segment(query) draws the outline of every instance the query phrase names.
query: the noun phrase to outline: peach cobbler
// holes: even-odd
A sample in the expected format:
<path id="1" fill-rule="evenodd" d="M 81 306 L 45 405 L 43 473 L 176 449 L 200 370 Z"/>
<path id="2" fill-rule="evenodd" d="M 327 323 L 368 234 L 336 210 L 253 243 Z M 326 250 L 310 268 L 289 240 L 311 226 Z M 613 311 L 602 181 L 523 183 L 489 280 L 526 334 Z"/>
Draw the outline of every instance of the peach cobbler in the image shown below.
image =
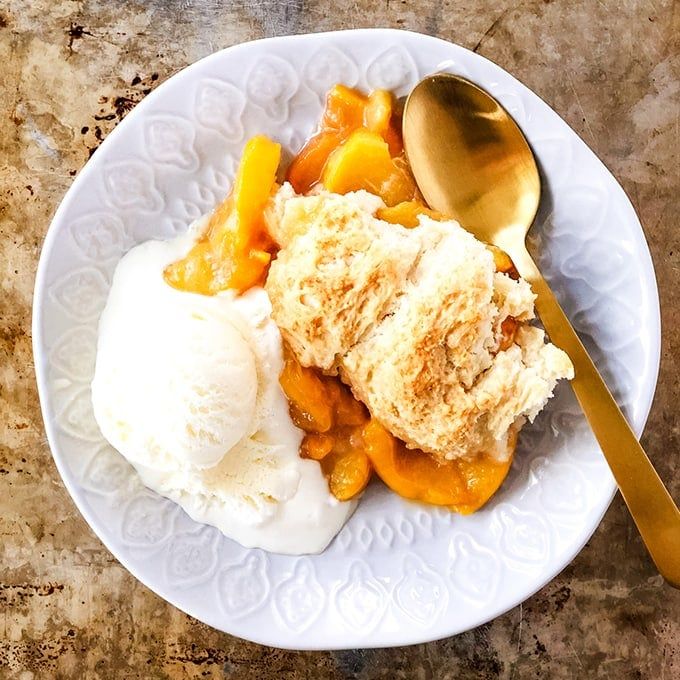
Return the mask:
<path id="1" fill-rule="evenodd" d="M 233 386 L 227 390 L 196 380 L 188 405 L 177 410 L 187 447 L 170 456 L 167 444 L 148 454 L 150 435 L 132 447 L 133 418 L 146 421 L 139 412 L 123 414 L 108 395 L 116 378 L 106 372 L 107 347 L 100 328 L 100 356 L 93 391 L 104 396 L 95 411 L 104 433 L 138 468 L 146 484 L 187 506 L 187 497 L 200 497 L 187 512 L 218 527 L 241 542 L 283 552 L 313 552 L 323 549 L 350 515 L 356 500 L 375 474 L 393 491 L 408 499 L 448 507 L 463 514 L 476 511 L 495 493 L 508 473 L 520 428 L 543 408 L 558 380 L 574 376 L 569 358 L 532 325 L 534 295 L 504 252 L 479 242 L 451 218 L 429 209 L 420 195 L 403 150 L 398 106 L 390 92 L 379 90 L 366 95 L 339 84 L 329 91 L 319 129 L 282 172 L 280 145 L 260 135 L 246 143 L 231 194 L 175 249 L 157 257 L 163 275 L 154 282 L 170 305 L 186 304 L 186 324 L 214 318 L 229 371 L 219 364 Z M 199 329 L 176 352 L 183 357 L 204 351 L 202 369 L 208 376 L 212 345 L 199 343 Z M 314 537 L 293 546 L 277 535 L 290 529 Z M 241 339 L 233 362 L 229 357 L 232 329 Z M 163 467 L 163 477 L 148 471 Z"/>

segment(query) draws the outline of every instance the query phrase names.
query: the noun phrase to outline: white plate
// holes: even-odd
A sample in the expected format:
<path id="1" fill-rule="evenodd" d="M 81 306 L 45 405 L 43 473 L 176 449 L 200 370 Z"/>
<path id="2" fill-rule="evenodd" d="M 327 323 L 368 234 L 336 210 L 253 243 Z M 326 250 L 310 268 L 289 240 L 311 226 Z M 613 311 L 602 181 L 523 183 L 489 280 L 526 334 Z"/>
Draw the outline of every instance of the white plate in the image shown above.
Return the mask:
<path id="1" fill-rule="evenodd" d="M 139 579 L 166 600 L 213 627 L 244 638 L 275 646 L 302 649 L 368 647 L 410 644 L 455 634 L 483 623 L 521 602 L 553 577 L 576 555 L 598 524 L 614 493 L 613 479 L 566 384 L 533 426 L 525 428 L 509 477 L 493 500 L 474 516 L 465 517 L 401 500 L 378 483 L 371 486 L 352 519 L 322 556 L 288 557 L 245 549 L 209 527 L 194 523 L 174 504 L 144 489 L 124 460 L 103 441 L 92 415 L 89 387 L 93 369 L 97 323 L 117 260 L 131 245 L 147 239 L 172 236 L 220 201 L 229 187 L 245 139 L 258 132 L 269 135 L 296 151 L 318 122 L 324 94 L 336 81 L 366 89 L 384 87 L 404 95 L 425 74 L 444 69 L 466 76 L 498 97 L 526 133 L 545 175 L 545 193 L 535 232 L 541 236 L 541 264 L 639 434 L 648 414 L 658 371 L 660 332 L 658 300 L 652 265 L 640 224 L 621 187 L 585 144 L 544 102 L 498 66 L 459 46 L 419 34 L 379 29 L 276 38 L 239 45 L 215 54 L 178 73 L 143 101 L 108 138 L 79 175 L 56 213 L 46 238 L 39 265 L 34 302 L 34 355 L 44 421 L 56 464 L 78 508 L 105 545 Z"/>

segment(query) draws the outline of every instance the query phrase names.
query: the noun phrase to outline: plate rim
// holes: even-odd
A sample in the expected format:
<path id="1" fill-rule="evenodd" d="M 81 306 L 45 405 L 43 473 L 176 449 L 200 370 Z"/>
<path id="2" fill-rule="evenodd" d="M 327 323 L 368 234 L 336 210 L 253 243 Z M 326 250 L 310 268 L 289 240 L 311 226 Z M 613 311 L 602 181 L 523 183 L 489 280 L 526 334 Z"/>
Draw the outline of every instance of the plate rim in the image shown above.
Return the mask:
<path id="1" fill-rule="evenodd" d="M 193 618 L 222 632 L 256 643 L 282 649 L 309 651 L 338 650 L 353 648 L 331 642 L 325 645 L 289 644 L 271 635 L 246 636 L 219 628 L 163 594 L 166 589 L 162 583 L 150 584 L 109 541 L 105 524 L 100 523 L 81 494 L 78 482 L 67 467 L 56 441 L 56 422 L 49 415 L 51 401 L 46 372 L 47 353 L 43 351 L 43 309 L 36 301 L 44 300 L 47 285 L 46 276 L 47 263 L 57 237 L 57 227 L 77 193 L 77 189 L 96 171 L 97 164 L 88 160 L 68 188 L 52 217 L 43 241 L 36 271 L 32 305 L 32 348 L 41 414 L 52 458 L 73 502 L 90 528 L 106 548 L 127 571 L 156 595 Z M 639 401 L 640 409 L 639 423 L 632 425 L 637 437 L 641 436 L 648 419 L 658 381 L 661 352 L 661 313 L 656 274 L 645 232 L 632 202 L 618 180 L 585 141 L 542 97 L 511 73 L 491 60 L 451 41 L 415 31 L 390 28 L 357 28 L 270 37 L 241 42 L 216 51 L 175 72 L 139 103 L 107 136 L 99 147 L 109 148 L 118 138 L 120 129 L 126 129 L 130 124 L 129 119 L 139 118 L 148 106 L 176 75 L 186 73 L 211 60 L 216 60 L 226 53 L 254 43 L 272 44 L 343 35 L 373 35 L 377 33 L 399 37 L 408 35 L 425 42 L 438 43 L 463 50 L 501 70 L 537 98 L 566 125 L 576 139 L 583 144 L 602 167 L 615 181 L 615 190 L 623 194 L 639 225 L 636 235 L 638 251 L 647 268 L 644 274 L 651 300 L 655 302 L 650 312 L 655 327 L 648 329 L 649 350 L 647 360 L 652 363 L 648 382 L 643 385 Z M 502 615 L 533 595 L 554 579 L 574 560 L 597 529 L 617 490 L 615 483 L 608 480 L 609 489 L 602 493 L 591 513 L 598 517 L 581 533 L 578 548 L 552 567 L 547 577 L 531 583 L 531 587 L 518 594 L 518 600 L 512 606 L 486 610 L 482 620 L 473 626 L 447 628 L 445 618 L 435 634 L 413 630 L 402 642 L 389 642 L 388 647 L 398 647 L 443 639 L 473 629 Z M 363 649 L 387 646 L 366 640 Z"/>

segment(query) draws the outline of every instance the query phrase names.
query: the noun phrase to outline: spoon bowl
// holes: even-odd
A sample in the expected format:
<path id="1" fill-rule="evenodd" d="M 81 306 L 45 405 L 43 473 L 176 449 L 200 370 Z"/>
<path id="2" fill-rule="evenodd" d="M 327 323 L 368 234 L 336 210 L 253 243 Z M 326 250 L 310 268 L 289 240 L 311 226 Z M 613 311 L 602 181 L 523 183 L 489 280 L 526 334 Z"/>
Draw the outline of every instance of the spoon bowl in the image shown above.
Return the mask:
<path id="1" fill-rule="evenodd" d="M 453 74 L 436 74 L 421 81 L 408 96 L 403 115 L 403 133 L 405 150 L 419 189 L 431 208 L 456 219 L 479 239 L 503 249 L 509 254 L 521 276 L 530 283 L 536 296 L 536 310 L 551 340 L 569 355 L 575 370 L 572 387 L 615 478 L 621 492 L 649 552 L 659 571 L 670 584 L 680 588 L 680 512 L 653 467 L 569 321 L 526 248 L 525 237 L 535 217 L 540 200 L 540 178 L 533 154 L 522 132 L 510 115 L 490 94 L 472 82 Z"/>
<path id="2" fill-rule="evenodd" d="M 472 82 L 458 76 L 439 74 L 425 79 L 411 92 L 404 110 L 404 139 L 406 154 L 425 200 L 442 213 L 452 216 L 483 241 L 494 242 L 500 224 L 528 230 L 533 221 L 539 205 L 541 189 L 538 169 L 532 152 L 521 130 L 512 118 L 492 96 Z"/>

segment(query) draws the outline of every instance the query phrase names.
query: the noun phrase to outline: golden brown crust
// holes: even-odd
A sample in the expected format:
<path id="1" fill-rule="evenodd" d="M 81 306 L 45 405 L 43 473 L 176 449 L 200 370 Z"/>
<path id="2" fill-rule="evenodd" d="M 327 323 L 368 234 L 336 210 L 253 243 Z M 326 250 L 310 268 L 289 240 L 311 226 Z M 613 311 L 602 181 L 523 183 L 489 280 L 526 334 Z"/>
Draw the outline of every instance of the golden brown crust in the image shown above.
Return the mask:
<path id="1" fill-rule="evenodd" d="M 268 219 L 283 246 L 270 271 L 266 286 L 272 302 L 274 319 L 302 364 L 339 373 L 376 418 L 409 446 L 426 450 L 441 458 L 471 456 L 482 450 L 508 455 L 508 430 L 523 417 L 533 418 L 548 399 L 558 378 L 571 376 L 572 367 L 564 352 L 544 342 L 543 331 L 521 324 L 509 349 L 500 351 L 503 321 L 510 316 L 525 321 L 533 317 L 533 295 L 527 283 L 496 272 L 493 257 L 487 248 L 454 222 L 436 222 L 424 217 L 419 227 L 407 229 L 377 220 L 371 215 L 378 208 L 363 196 L 356 198 L 322 194 L 314 197 L 292 198 L 289 193 Z"/>

